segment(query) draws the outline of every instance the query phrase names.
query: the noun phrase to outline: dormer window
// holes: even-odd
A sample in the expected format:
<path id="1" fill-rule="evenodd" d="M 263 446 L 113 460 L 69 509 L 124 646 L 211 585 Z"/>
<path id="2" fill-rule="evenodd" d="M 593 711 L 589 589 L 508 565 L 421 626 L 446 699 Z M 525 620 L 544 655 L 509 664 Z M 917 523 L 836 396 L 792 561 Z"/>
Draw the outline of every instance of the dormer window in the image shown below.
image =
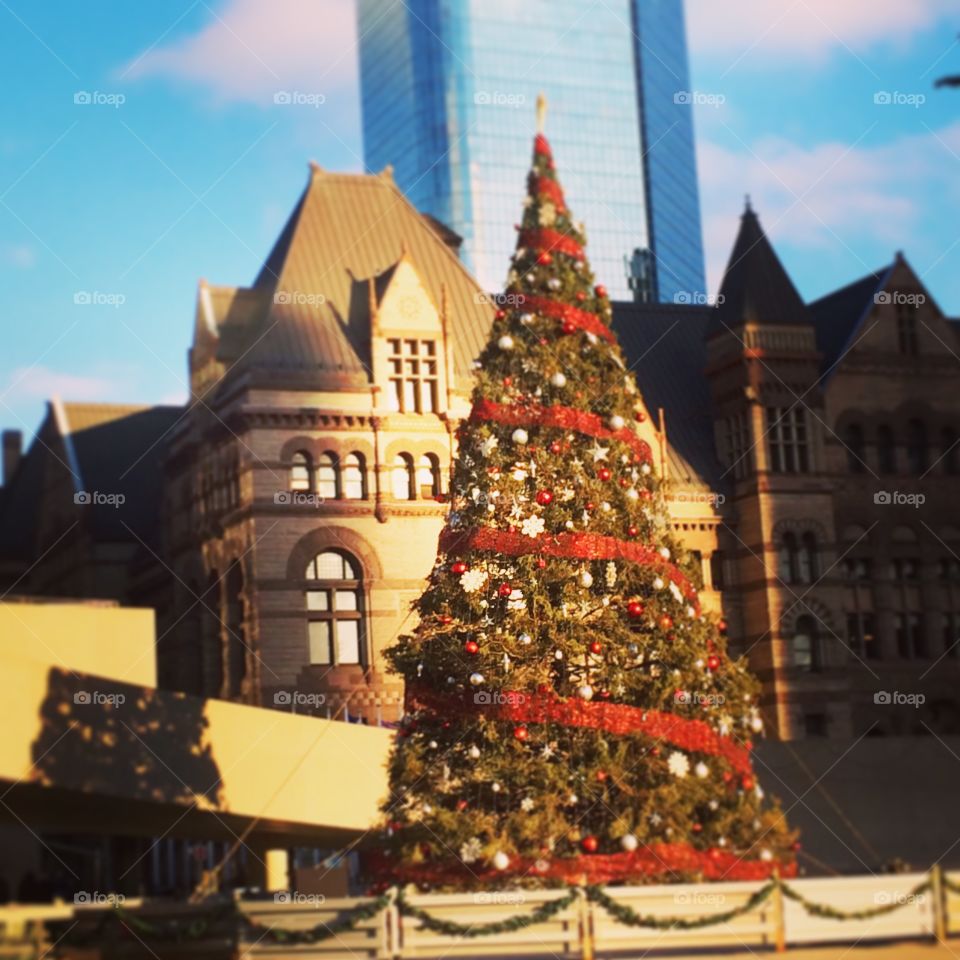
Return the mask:
<path id="1" fill-rule="evenodd" d="M 430 339 L 392 338 L 388 340 L 389 384 L 389 402 L 391 409 L 405 413 L 432 413 L 438 409 L 438 382 L 437 341 Z"/>

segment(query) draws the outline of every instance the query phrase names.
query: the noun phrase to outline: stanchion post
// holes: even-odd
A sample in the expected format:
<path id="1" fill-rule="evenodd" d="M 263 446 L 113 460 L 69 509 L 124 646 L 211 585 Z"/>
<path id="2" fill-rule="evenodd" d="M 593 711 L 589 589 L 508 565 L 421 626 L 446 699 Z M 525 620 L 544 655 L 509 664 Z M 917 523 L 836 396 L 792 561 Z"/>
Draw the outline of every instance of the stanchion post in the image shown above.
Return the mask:
<path id="1" fill-rule="evenodd" d="M 773 872 L 774 887 L 772 895 L 774 928 L 774 942 L 776 952 L 786 952 L 785 912 L 784 899 L 779 868 Z"/>
<path id="2" fill-rule="evenodd" d="M 594 960 L 595 954 L 593 932 L 590 913 L 590 902 L 587 897 L 585 889 L 582 885 L 578 890 L 579 918 L 581 949 L 582 960 Z M 582 878 L 585 885 L 586 878 Z"/>
<path id="3" fill-rule="evenodd" d="M 946 902 L 943 878 L 942 866 L 937 862 L 931 869 L 931 895 L 933 903 L 934 925 L 934 930 L 936 941 L 943 944 L 946 940 Z"/>

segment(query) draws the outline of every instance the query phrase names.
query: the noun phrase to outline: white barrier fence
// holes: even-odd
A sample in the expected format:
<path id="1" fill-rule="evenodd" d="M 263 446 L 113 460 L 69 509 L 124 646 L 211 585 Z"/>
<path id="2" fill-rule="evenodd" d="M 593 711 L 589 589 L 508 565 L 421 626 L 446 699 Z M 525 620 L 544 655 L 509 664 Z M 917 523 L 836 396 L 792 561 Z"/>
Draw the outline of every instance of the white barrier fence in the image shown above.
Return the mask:
<path id="1" fill-rule="evenodd" d="M 437 957 L 591 957 L 602 954 L 718 949 L 751 951 L 822 943 L 941 939 L 960 934 L 960 873 L 944 874 L 935 868 L 931 873 L 803 879 L 780 884 L 732 883 L 615 887 L 604 890 L 501 891 L 467 894 L 393 894 L 380 898 L 291 898 L 286 902 L 243 900 L 191 907 L 161 902 L 126 903 L 123 908 L 24 906 L 0 907 L 0 956 L 41 956 L 35 945 L 45 955 L 61 935 L 50 923 L 60 920 L 81 936 L 85 955 L 103 958 L 232 957 L 266 960 L 297 957 L 301 960 L 396 960 Z M 53 952 L 71 957 L 71 938 L 64 936 Z"/>

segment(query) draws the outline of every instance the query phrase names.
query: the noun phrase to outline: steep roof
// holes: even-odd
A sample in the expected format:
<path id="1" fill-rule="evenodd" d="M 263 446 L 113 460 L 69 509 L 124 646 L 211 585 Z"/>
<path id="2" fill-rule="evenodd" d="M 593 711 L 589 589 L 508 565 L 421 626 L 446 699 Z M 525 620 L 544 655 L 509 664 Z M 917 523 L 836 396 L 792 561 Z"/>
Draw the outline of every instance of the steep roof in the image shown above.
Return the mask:
<path id="1" fill-rule="evenodd" d="M 811 303 L 808 309 L 815 327 L 817 348 L 823 355 L 823 369 L 825 373 L 832 370 L 862 322 L 873 306 L 876 293 L 883 288 L 893 267 L 893 263 Z"/>
<path id="2" fill-rule="evenodd" d="M 470 377 L 473 360 L 485 343 L 493 313 L 481 289 L 454 253 L 456 234 L 424 218 L 404 197 L 388 173 L 369 175 L 328 173 L 314 164 L 306 187 L 250 289 L 211 288 L 207 303 L 213 314 L 211 328 L 235 337 L 231 349 L 217 348 L 218 357 L 229 365 L 236 360 L 238 371 L 259 368 L 279 369 L 294 380 L 322 376 L 333 385 L 360 386 L 370 381 L 365 343 L 369 332 L 353 325 L 367 323 L 368 278 L 378 278 L 377 288 L 384 286 L 380 277 L 406 255 L 437 305 L 447 296 L 457 377 Z M 203 331 L 198 323 L 198 340 Z"/>
<path id="3" fill-rule="evenodd" d="M 742 217 L 738 234 L 727 265 L 708 335 L 712 336 L 724 330 L 749 321 L 767 324 L 804 324 L 810 321 L 805 305 L 764 231 L 754 210 L 748 205 Z"/>
<path id="4" fill-rule="evenodd" d="M 661 407 L 665 410 L 670 475 L 693 484 L 701 484 L 716 492 L 725 490 L 723 470 L 716 457 L 710 391 L 704 372 L 707 363 L 705 336 L 713 311 L 711 307 L 650 303 L 644 304 L 620 302 L 614 304 L 614 327 L 636 377 L 645 402 L 652 413 Z"/>
<path id="5" fill-rule="evenodd" d="M 63 439 L 71 447 L 82 490 L 123 494 L 125 501 L 121 510 L 107 505 L 92 505 L 93 529 L 97 539 L 115 540 L 142 539 L 149 543 L 154 541 L 159 519 L 164 476 L 162 467 L 170 431 L 184 412 L 183 407 L 80 403 L 64 403 L 62 407 L 68 435 Z"/>

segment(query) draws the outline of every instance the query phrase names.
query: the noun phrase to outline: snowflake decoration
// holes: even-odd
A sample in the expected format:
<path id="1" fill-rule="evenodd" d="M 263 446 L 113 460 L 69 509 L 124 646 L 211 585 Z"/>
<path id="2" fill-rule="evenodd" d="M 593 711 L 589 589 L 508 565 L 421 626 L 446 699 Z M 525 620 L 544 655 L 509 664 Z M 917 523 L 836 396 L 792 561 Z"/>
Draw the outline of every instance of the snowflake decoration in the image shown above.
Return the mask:
<path id="1" fill-rule="evenodd" d="M 525 812 L 530 812 L 534 809 L 535 805 L 533 799 L 529 797 L 524 797 L 520 804 L 521 809 Z"/>
<path id="2" fill-rule="evenodd" d="M 521 533 L 525 536 L 532 538 L 536 538 L 544 532 L 545 528 L 545 522 L 543 518 L 538 516 L 530 516 L 524 520 L 521 526 Z"/>
<path id="3" fill-rule="evenodd" d="M 607 587 L 611 588 L 615 585 L 617 577 L 617 570 L 616 565 L 613 561 L 609 561 L 605 567 L 605 582 Z"/>
<path id="4" fill-rule="evenodd" d="M 556 221 L 556 206 L 552 203 L 546 200 L 542 205 L 538 213 L 538 221 L 540 226 L 545 227 L 553 226 Z"/>
<path id="5" fill-rule="evenodd" d="M 480 445 L 480 449 L 482 454 L 485 458 L 489 457 L 498 445 L 498 440 L 496 436 L 492 435 L 484 439 Z"/>
<path id="6" fill-rule="evenodd" d="M 690 769 L 690 763 L 688 757 L 683 753 L 679 751 L 673 751 L 668 758 L 668 768 L 671 774 L 679 778 L 686 777 Z"/>
<path id="7" fill-rule="evenodd" d="M 662 821 L 662 817 L 657 813 L 655 812 L 649 816 L 649 822 L 655 827 L 659 826 Z"/>
<path id="8" fill-rule="evenodd" d="M 460 584 L 464 591 L 468 593 L 473 593 L 481 589 L 488 579 L 488 574 L 486 570 L 470 569 L 461 575 L 460 580 Z"/>
<path id="9" fill-rule="evenodd" d="M 709 768 L 706 763 L 701 761 L 696 764 L 694 771 L 697 777 L 702 779 L 705 778 L 709 775 Z"/>
<path id="10" fill-rule="evenodd" d="M 461 861 L 465 864 L 470 864 L 475 862 L 480 858 L 483 848 L 481 841 L 476 836 L 462 845 L 459 852 Z"/>

